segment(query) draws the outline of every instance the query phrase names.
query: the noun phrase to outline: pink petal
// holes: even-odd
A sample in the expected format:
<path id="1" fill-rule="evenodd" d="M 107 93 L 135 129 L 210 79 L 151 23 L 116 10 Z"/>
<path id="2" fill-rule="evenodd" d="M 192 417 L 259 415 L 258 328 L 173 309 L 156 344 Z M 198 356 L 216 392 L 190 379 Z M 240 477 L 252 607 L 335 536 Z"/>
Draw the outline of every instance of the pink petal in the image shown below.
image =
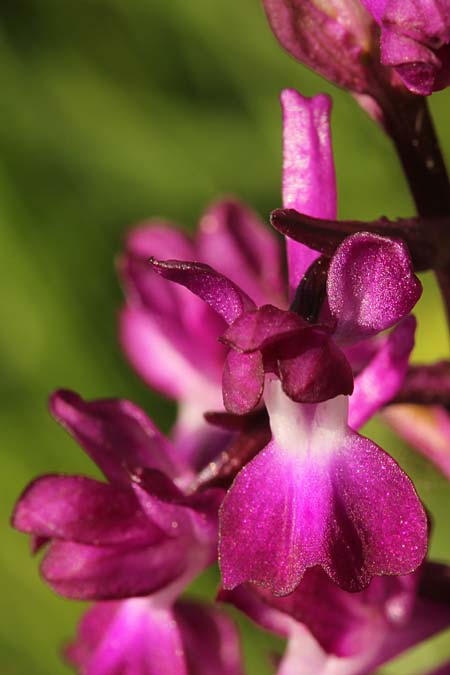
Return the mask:
<path id="1" fill-rule="evenodd" d="M 160 675 L 164 673 L 172 675 L 189 675 L 178 625 L 171 610 L 154 606 L 150 600 L 136 598 L 117 603 L 99 603 L 87 612 L 81 621 L 76 641 L 67 649 L 66 656 L 71 663 L 79 668 L 84 675 L 151 675 Z"/>
<path id="2" fill-rule="evenodd" d="M 213 562 L 216 556 L 218 523 L 218 510 L 224 496 L 223 490 L 216 488 L 207 490 L 199 494 L 185 495 L 168 479 L 157 471 L 147 470 L 141 470 L 138 474 L 133 476 L 133 489 L 142 508 L 151 522 L 154 523 L 170 537 L 178 537 L 189 536 L 192 540 L 192 555 L 196 546 L 199 550 L 201 556 Z M 203 546 L 197 546 L 199 541 Z"/>
<path id="3" fill-rule="evenodd" d="M 296 334 L 303 330 L 311 328 L 307 322 L 294 312 L 281 310 L 271 305 L 265 305 L 253 311 L 248 312 L 239 317 L 232 323 L 221 337 L 221 341 L 240 352 L 252 352 L 263 349 L 275 341 L 279 341 Z"/>
<path id="4" fill-rule="evenodd" d="M 374 579 L 368 588 L 360 593 L 347 593 L 339 589 L 326 579 L 320 570 L 315 569 L 307 572 L 301 584 L 294 593 L 283 598 L 278 598 L 250 586 L 242 586 L 230 592 L 222 591 L 219 598 L 236 606 L 262 627 L 288 639 L 287 649 L 276 675 L 296 675 L 300 672 L 306 675 L 367 675 L 388 661 L 446 628 L 450 622 L 450 610 L 443 605 L 416 597 L 417 583 L 421 573 L 398 577 L 382 577 Z M 331 647 L 332 652 L 338 648 L 339 657 L 326 652 Z M 320 645 L 313 636 L 319 639 Z"/>
<path id="5" fill-rule="evenodd" d="M 258 351 L 252 353 L 244 354 L 230 350 L 227 356 L 224 367 L 222 380 L 224 405 L 228 412 L 240 415 L 248 413 L 257 406 L 262 396 L 264 385 L 264 374 L 263 359 L 261 353 Z"/>
<path id="6" fill-rule="evenodd" d="M 239 643 L 235 627 L 227 617 L 216 609 L 191 602 L 178 602 L 170 609 L 148 598 L 126 600 L 121 602 L 98 603 L 85 614 L 80 623 L 76 639 L 65 652 L 69 662 L 86 675 L 169 675 L 241 675 Z"/>
<path id="7" fill-rule="evenodd" d="M 281 100 L 283 115 L 283 207 L 294 209 L 309 216 L 336 219 L 336 184 L 332 152 L 329 121 L 331 102 L 328 96 L 319 95 L 310 99 L 304 97 L 294 90 L 289 89 L 282 91 Z M 290 290 L 292 295 L 307 269 L 320 254 L 299 243 L 287 238 L 287 248 Z"/>
<path id="8" fill-rule="evenodd" d="M 305 332 L 297 338 L 292 338 L 289 343 L 280 348 L 281 355 L 278 361 L 279 374 L 284 392 L 294 401 L 305 403 L 315 403 L 325 401 L 341 394 L 351 394 L 353 390 L 353 376 L 351 367 L 345 355 L 328 335 L 315 331 Z"/>
<path id="9" fill-rule="evenodd" d="M 274 380 L 265 395 L 274 440 L 238 474 L 222 505 L 220 515 L 220 563 L 224 587 L 230 589 L 248 580 L 266 587 L 277 595 L 287 595 L 297 587 L 308 567 L 320 565 L 334 582 L 345 590 L 356 591 L 365 588 L 374 576 L 384 574 L 408 574 L 417 568 L 425 556 L 427 547 L 427 521 L 425 513 L 411 482 L 394 460 L 369 440 L 358 435 L 347 428 L 344 396 L 318 405 L 296 404 L 283 396 Z"/>
<path id="10" fill-rule="evenodd" d="M 408 316 L 394 328 L 379 346 L 376 353 L 355 380 L 355 388 L 349 402 L 349 425 L 354 429 L 358 429 L 364 424 L 379 410 L 395 397 L 402 385 L 408 369 L 409 358 L 414 345 L 414 337 L 416 325 L 416 319 L 412 316 Z"/>
<path id="11" fill-rule="evenodd" d="M 241 663 L 241 653 L 238 633 L 231 619 L 214 607 L 192 602 L 177 602 L 174 608 L 174 613 L 182 638 L 185 650 L 186 658 L 190 668 L 189 672 L 193 675 L 244 675 Z"/>
<path id="12" fill-rule="evenodd" d="M 131 229 L 127 234 L 125 245 L 126 251 L 131 255 L 141 259 L 149 259 L 151 256 L 158 257 L 168 254 L 171 258 L 183 259 L 188 258 L 194 253 L 195 249 L 194 243 L 178 224 L 167 221 L 158 219 L 154 219 L 140 224 Z"/>
<path id="13" fill-rule="evenodd" d="M 158 261 L 153 259 L 151 263 L 154 270 L 166 279 L 182 285 L 201 298 L 229 324 L 246 311 L 255 309 L 255 303 L 235 284 L 229 279 L 216 271 L 206 264 L 173 260 Z"/>
<path id="14" fill-rule="evenodd" d="M 422 290 L 419 280 L 414 276 L 410 256 L 404 244 L 400 241 L 366 233 L 359 233 L 349 237 L 340 245 L 331 261 L 328 276 L 327 290 L 328 300 L 331 312 L 337 320 L 337 330 L 336 335 L 340 340 L 349 342 L 361 340 L 391 327 L 410 312 L 419 298 Z"/>
<path id="15" fill-rule="evenodd" d="M 107 478 L 113 482 L 129 484 L 129 469 L 138 466 L 158 469 L 167 475 L 174 476 L 181 468 L 171 446 L 141 409 L 129 401 L 118 399 L 108 399 L 86 402 L 73 392 L 61 390 L 54 393 L 50 400 L 50 410 L 53 416 L 77 441 L 101 469 Z"/>
<path id="16" fill-rule="evenodd" d="M 190 398 L 194 389 L 199 400 L 204 399 L 205 407 L 211 405 L 208 400 L 214 389 L 219 389 L 222 365 L 226 350 L 216 341 L 224 327 L 208 322 L 209 317 L 204 317 L 203 327 L 205 334 L 201 341 L 197 341 L 195 336 L 186 325 L 161 319 L 142 308 L 126 306 L 121 312 L 119 337 L 123 351 L 134 369 L 147 384 L 173 399 L 182 400 Z"/>
<path id="17" fill-rule="evenodd" d="M 127 309 L 122 312 L 120 318 L 120 336 L 124 351 L 138 372 L 151 386 L 155 386 L 170 396 L 178 397 L 178 390 L 186 395 L 188 387 L 184 378 L 174 377 L 172 361 L 180 362 L 190 381 L 206 379 L 219 382 L 224 355 L 223 348 L 217 342 L 217 337 L 224 329 L 223 321 L 202 301 L 187 289 L 177 284 L 170 284 L 152 269 L 149 263 L 150 256 L 184 259 L 196 259 L 194 244 L 185 235 L 169 226 L 160 225 L 136 228 L 131 232 L 127 241 L 127 251 L 120 262 L 119 269 L 127 295 Z"/>
<path id="18" fill-rule="evenodd" d="M 195 259 L 195 248 L 194 244 L 187 235 L 174 225 L 160 222 L 155 222 L 136 227 L 127 235 L 125 252 L 119 262 L 119 273 L 125 289 L 128 301 L 146 307 L 149 311 L 166 314 L 174 314 L 177 306 L 181 306 L 183 300 L 188 303 L 196 301 L 185 291 L 167 284 L 156 274 L 152 270 L 148 263 L 150 257 L 169 257 L 175 259 Z"/>
<path id="19" fill-rule="evenodd" d="M 150 522 L 141 509 L 138 502 L 130 491 L 80 476 L 65 476 L 50 475 L 40 477 L 31 483 L 19 499 L 13 515 L 13 526 L 19 530 L 39 537 L 68 539 L 81 543 L 100 545 L 109 545 L 120 544 L 132 546 L 156 541 L 161 538 L 160 530 Z"/>
<path id="20" fill-rule="evenodd" d="M 384 65 L 394 67 L 408 89 L 414 93 L 423 96 L 430 95 L 435 91 L 448 86 L 450 79 L 448 59 L 448 44 L 450 40 L 450 10 L 447 3 L 430 0 L 426 2 L 418 2 L 414 0 L 362 0 L 362 4 L 368 9 L 381 27 L 381 61 Z"/>
<path id="21" fill-rule="evenodd" d="M 388 0 L 361 0 L 361 4 L 365 6 L 366 8 L 372 15 L 377 22 L 380 23 Z"/>
<path id="22" fill-rule="evenodd" d="M 197 238 L 197 259 L 208 264 L 242 288 L 259 306 L 269 301 L 283 302 L 284 282 L 279 244 L 271 231 L 250 208 L 236 200 L 230 199 L 214 203 L 205 213 L 200 222 Z M 170 254 L 171 258 L 190 259 L 190 257 Z M 163 258 L 169 256 L 163 254 L 155 257 Z"/>
<path id="23" fill-rule="evenodd" d="M 229 593 L 229 600 L 238 606 L 240 601 L 248 604 L 251 596 L 253 606 L 257 606 L 255 596 L 260 598 L 266 608 L 260 607 L 258 613 L 254 612 L 249 615 L 261 623 L 264 616 L 272 612 L 273 623 L 272 630 L 283 625 L 289 618 L 305 625 L 326 653 L 345 658 L 370 653 L 374 645 L 385 639 L 385 633 L 398 626 L 402 627 L 409 619 L 415 599 L 419 578 L 418 574 L 396 577 L 376 577 L 366 589 L 358 593 L 349 593 L 336 586 L 326 575 L 322 569 L 317 567 L 308 570 L 296 590 L 288 596 L 277 597 L 264 590 L 247 585 L 244 591 L 239 588 Z M 248 608 L 244 606 L 243 610 L 249 613 Z"/>
<path id="24" fill-rule="evenodd" d="M 168 586 L 172 582 L 187 574 L 189 562 L 186 557 L 186 542 L 166 538 L 155 545 L 128 548 L 124 546 L 107 546 L 99 547 L 54 540 L 51 544 L 42 562 L 41 571 L 43 578 L 56 593 L 73 599 L 84 600 L 106 600 L 148 595 Z"/>

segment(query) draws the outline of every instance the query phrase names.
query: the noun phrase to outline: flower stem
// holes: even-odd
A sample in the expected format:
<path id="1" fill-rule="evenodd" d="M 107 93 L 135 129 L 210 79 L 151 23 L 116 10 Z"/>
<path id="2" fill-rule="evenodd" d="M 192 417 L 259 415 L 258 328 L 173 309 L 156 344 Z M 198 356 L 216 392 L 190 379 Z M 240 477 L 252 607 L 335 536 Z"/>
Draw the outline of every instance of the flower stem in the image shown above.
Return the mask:
<path id="1" fill-rule="evenodd" d="M 450 185 L 447 171 L 426 98 L 407 94 L 392 98 L 383 98 L 382 105 L 385 126 L 394 143 L 401 162 L 419 215 L 423 217 L 441 218 L 450 215 Z M 448 325 L 450 329 L 450 264 L 435 271 L 446 308 Z M 446 227 L 442 232 L 442 246 L 448 246 L 450 233 Z"/>

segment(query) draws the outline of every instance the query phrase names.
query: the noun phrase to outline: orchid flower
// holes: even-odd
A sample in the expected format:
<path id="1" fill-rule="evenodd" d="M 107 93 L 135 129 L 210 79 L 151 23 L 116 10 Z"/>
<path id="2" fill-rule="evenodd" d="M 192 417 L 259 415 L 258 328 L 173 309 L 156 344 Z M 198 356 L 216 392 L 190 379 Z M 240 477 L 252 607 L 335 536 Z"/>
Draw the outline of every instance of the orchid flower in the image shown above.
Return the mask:
<path id="1" fill-rule="evenodd" d="M 319 324 L 310 323 L 294 312 L 267 305 L 259 307 L 235 282 L 206 265 L 179 261 L 151 261 L 156 272 L 196 293 L 230 325 L 221 338 L 231 348 L 226 361 L 222 380 L 225 407 L 233 413 L 243 414 L 255 408 L 263 397 L 269 416 L 273 440 L 239 472 L 221 507 L 219 560 L 225 589 L 249 581 L 268 587 L 277 596 L 292 593 L 308 568 L 319 564 L 336 584 L 347 590 L 356 591 L 366 587 L 374 575 L 411 573 L 421 564 L 427 549 L 427 519 L 412 484 L 395 462 L 371 441 L 355 433 L 348 425 L 348 396 L 352 391 L 352 369 L 341 347 L 361 342 L 395 325 L 407 336 L 414 332 L 414 321 L 405 319 L 421 293 L 406 247 L 399 241 L 363 233 L 346 238 L 329 263 L 325 298 L 318 310 Z M 329 214 L 334 193 L 334 173 L 328 145 L 329 134 L 327 114 L 316 115 L 317 105 L 290 91 L 284 93 L 285 133 L 284 195 L 296 206 L 296 194 L 318 212 L 323 202 Z M 362 373 L 356 400 L 361 409 L 357 423 L 364 417 L 365 405 L 375 406 L 368 395 L 370 376 L 393 373 L 394 388 L 399 386 L 397 367 L 391 357 L 396 333 L 372 360 L 369 375 Z M 291 282 L 294 287 L 301 267 L 311 260 L 311 252 L 301 245 L 290 246 L 289 269 Z M 403 376 L 413 341 L 407 338 L 400 370 Z M 301 144 L 303 140 L 312 163 L 302 163 Z M 327 184 L 322 178 L 329 176 L 331 197 L 327 199 Z M 285 152 L 296 142 L 296 153 Z"/>

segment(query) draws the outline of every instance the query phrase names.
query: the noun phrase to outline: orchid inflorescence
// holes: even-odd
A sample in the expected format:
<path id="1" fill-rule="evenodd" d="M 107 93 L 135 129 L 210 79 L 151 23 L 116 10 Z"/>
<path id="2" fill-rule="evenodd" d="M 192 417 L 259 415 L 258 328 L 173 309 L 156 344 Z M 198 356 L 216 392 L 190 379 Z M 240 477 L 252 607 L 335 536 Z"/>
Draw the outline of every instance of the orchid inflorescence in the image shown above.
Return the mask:
<path id="1" fill-rule="evenodd" d="M 66 651 L 67 660 L 85 675 L 238 675 L 243 672 L 237 629 L 222 607 L 181 598 L 191 581 L 218 560 L 222 582 L 215 601 L 232 604 L 263 628 L 287 639 L 286 652 L 276 665 L 278 675 L 368 675 L 384 663 L 450 625 L 450 567 L 426 559 L 431 522 L 410 479 L 390 455 L 357 430 L 378 412 L 450 479 L 450 366 L 446 361 L 427 366 L 409 365 L 417 322 L 411 313 L 422 292 L 415 271 L 435 270 L 448 310 L 450 306 L 450 186 L 424 97 L 450 84 L 450 2 L 433 0 L 263 0 L 274 35 L 291 55 L 353 94 L 360 105 L 392 136 L 419 212 L 415 218 L 363 222 L 337 220 L 335 176 L 330 131 L 330 98 L 322 94 L 309 99 L 290 89 L 282 92 L 283 134 L 283 204 L 271 214 L 271 224 L 286 239 L 287 281 L 277 238 L 250 209 L 234 199 L 219 200 L 204 212 L 194 239 L 166 221 L 150 221 L 130 231 L 118 267 L 126 298 L 119 320 L 119 340 L 130 363 L 149 386 L 178 402 L 178 417 L 169 438 L 164 437 L 144 411 L 129 401 L 117 399 L 86 401 L 71 391 L 57 391 L 50 399 L 50 411 L 99 467 L 105 480 L 66 475 L 44 475 L 33 481 L 19 498 L 13 516 L 14 528 L 31 535 L 33 552 L 46 548 L 40 573 L 54 591 L 69 598 L 95 601 L 80 623 L 78 635 Z M 450 664 L 432 672 L 450 673 Z"/>

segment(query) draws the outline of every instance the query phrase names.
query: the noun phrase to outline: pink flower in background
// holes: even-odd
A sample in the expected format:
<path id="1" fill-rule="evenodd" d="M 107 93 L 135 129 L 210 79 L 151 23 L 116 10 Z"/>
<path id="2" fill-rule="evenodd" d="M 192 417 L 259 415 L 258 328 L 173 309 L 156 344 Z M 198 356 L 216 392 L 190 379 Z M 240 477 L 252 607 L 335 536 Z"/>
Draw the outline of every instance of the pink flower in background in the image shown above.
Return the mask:
<path id="1" fill-rule="evenodd" d="M 66 659 L 84 675 L 188 675 L 242 675 L 239 640 L 236 629 L 230 619 L 217 609 L 189 601 L 179 601 L 170 607 L 156 596 L 152 598 L 137 598 L 117 602 L 99 603 L 89 610 L 81 620 L 76 640 L 66 650 Z"/>
<path id="2" fill-rule="evenodd" d="M 153 388 L 178 402 L 178 417 L 172 436 L 179 450 L 188 460 L 195 456 L 196 467 L 201 468 L 229 442 L 228 434 L 206 424 L 202 415 L 208 410 L 217 410 L 222 407 L 221 380 L 225 350 L 216 338 L 225 328 L 224 322 L 202 302 L 183 288 L 165 283 L 147 264 L 150 257 L 188 259 L 211 263 L 237 283 L 260 302 L 274 301 L 284 303 L 280 248 L 274 236 L 250 209 L 233 199 L 214 203 L 202 216 L 195 239 L 191 239 L 174 225 L 161 221 L 151 221 L 131 231 L 126 242 L 126 250 L 121 259 L 119 267 L 128 302 L 120 314 L 120 338 L 125 354 L 139 375 Z"/>
<path id="3" fill-rule="evenodd" d="M 222 591 L 219 595 L 220 599 L 235 605 L 265 629 L 287 638 L 287 648 L 277 671 L 278 675 L 367 675 L 408 649 L 449 627 L 450 623 L 450 610 L 446 604 L 423 596 L 420 590 L 421 571 L 405 576 L 375 578 L 363 592 L 349 594 L 333 585 L 321 570 L 316 568 L 308 571 L 295 592 L 283 599 L 247 585 L 231 591 Z M 426 563 L 425 571 L 431 574 L 449 574 L 445 566 Z"/>

